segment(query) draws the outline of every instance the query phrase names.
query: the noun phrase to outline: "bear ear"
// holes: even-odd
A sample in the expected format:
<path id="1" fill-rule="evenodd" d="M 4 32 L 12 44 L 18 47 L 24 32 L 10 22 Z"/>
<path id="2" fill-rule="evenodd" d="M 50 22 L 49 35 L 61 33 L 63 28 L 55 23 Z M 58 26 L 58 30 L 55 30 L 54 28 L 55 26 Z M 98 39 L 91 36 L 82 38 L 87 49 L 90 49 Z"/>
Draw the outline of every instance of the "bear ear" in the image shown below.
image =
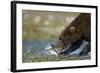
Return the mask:
<path id="1" fill-rule="evenodd" d="M 74 33 L 76 29 L 74 26 L 70 26 L 69 30 L 71 32 L 69 33 Z"/>

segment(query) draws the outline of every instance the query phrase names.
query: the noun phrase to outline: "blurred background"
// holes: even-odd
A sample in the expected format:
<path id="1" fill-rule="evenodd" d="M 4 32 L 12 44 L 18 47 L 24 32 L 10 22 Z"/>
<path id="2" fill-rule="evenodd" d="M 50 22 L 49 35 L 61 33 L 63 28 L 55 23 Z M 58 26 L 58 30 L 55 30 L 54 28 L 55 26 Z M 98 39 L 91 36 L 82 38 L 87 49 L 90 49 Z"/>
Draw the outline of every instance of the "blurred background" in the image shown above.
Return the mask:
<path id="1" fill-rule="evenodd" d="M 69 25 L 71 21 L 72 22 L 79 14 L 80 13 L 65 12 L 58 12 L 42 11 L 27 10 L 23 10 L 22 13 L 23 17 L 22 15 L 23 19 L 22 17 L 23 23 L 22 22 L 23 26 L 23 40 L 33 40 L 31 39 L 35 40 L 33 39 L 38 40 L 36 39 L 40 40 L 43 39 L 41 40 L 50 39 L 58 39 L 59 35 L 64 28 L 64 27 Z"/>

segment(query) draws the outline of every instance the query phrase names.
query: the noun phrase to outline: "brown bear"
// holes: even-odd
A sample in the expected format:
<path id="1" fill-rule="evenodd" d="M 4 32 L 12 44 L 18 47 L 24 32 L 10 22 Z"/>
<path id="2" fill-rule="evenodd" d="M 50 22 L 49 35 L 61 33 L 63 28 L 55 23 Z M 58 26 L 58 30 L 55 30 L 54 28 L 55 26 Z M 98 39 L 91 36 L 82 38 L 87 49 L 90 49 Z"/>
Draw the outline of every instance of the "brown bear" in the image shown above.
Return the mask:
<path id="1" fill-rule="evenodd" d="M 89 13 L 80 13 L 79 16 L 76 17 L 74 21 L 72 21 L 72 23 L 68 26 L 66 26 L 59 36 L 59 42 L 58 40 L 59 45 L 62 49 L 67 48 L 68 48 L 68 51 L 67 52 L 63 52 L 60 54 L 68 54 L 74 50 L 77 49 L 77 48 L 80 44 L 81 46 L 82 40 L 87 40 L 85 41 L 89 42 L 89 45 L 85 48 L 84 49 L 80 54 L 81 55 L 87 54 L 90 50 L 91 35 L 91 14 Z"/>

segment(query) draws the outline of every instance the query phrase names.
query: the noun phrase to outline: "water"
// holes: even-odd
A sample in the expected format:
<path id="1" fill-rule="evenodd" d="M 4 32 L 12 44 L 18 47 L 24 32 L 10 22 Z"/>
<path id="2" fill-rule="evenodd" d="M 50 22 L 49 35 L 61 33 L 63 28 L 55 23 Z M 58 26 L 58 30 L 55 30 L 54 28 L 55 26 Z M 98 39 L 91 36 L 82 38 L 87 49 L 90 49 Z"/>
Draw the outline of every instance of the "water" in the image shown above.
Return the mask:
<path id="1" fill-rule="evenodd" d="M 34 55 L 42 55 L 42 51 L 45 49 L 48 44 L 54 41 L 55 40 L 23 40 L 23 45 L 22 43 L 23 47 L 23 50 L 27 52 L 27 50 L 31 49 L 29 50 L 31 51 L 28 51 Z"/>
<path id="2" fill-rule="evenodd" d="M 50 47 L 50 44 L 48 47 L 48 43 L 49 44 L 57 41 L 51 40 L 23 40 L 23 51 L 28 52 L 36 56 L 40 55 L 38 56 L 43 55 L 49 52 L 50 54 L 54 54 L 55 52 L 52 50 L 47 50 L 45 49 Z M 77 55 L 82 51 L 83 51 L 85 47 L 88 43 L 89 42 L 83 41 L 83 45 L 82 43 L 81 46 L 74 51 L 69 54 L 70 55 L 76 54 Z M 56 55 L 56 54 L 55 53 L 55 55 Z"/>

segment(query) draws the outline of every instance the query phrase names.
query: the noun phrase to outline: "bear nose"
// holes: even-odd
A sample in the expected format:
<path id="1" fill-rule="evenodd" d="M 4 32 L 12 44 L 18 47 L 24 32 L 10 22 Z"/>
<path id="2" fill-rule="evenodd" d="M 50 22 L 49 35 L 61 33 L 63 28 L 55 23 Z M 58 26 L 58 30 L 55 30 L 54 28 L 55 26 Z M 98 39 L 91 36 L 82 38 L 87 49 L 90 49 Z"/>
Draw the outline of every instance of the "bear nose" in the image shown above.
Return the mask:
<path id="1" fill-rule="evenodd" d="M 63 41 L 61 40 L 60 40 L 56 41 L 57 42 L 50 44 L 53 46 L 51 47 L 57 48 L 61 48 L 61 50 L 64 46 Z"/>
<path id="2" fill-rule="evenodd" d="M 57 43 L 57 45 L 59 48 L 63 48 L 64 46 L 63 41 L 62 40 L 58 40 Z"/>

